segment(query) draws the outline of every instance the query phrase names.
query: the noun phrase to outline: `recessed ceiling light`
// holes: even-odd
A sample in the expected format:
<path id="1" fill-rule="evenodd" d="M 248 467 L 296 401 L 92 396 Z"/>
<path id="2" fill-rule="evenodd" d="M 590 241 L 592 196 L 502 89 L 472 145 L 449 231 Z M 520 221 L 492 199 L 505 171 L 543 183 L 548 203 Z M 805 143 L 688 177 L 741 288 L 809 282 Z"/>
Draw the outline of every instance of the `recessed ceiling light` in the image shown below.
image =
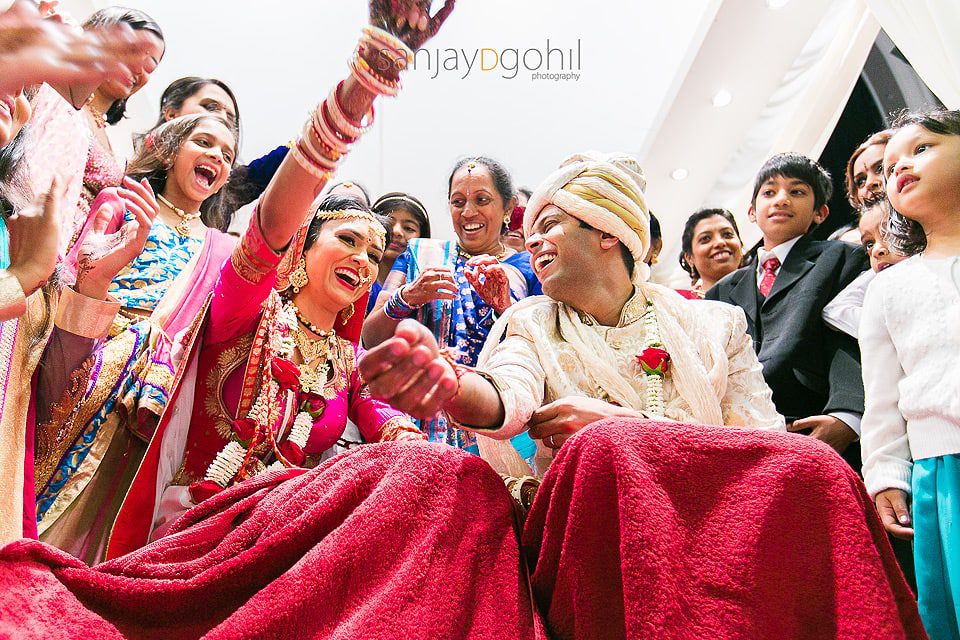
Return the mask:
<path id="1" fill-rule="evenodd" d="M 670 174 L 671 178 L 677 181 L 681 181 L 686 179 L 689 175 L 688 169 L 680 167 L 676 169 Z"/>
<path id="2" fill-rule="evenodd" d="M 724 107 L 730 104 L 732 100 L 732 95 L 729 91 L 725 90 L 720 90 L 713 96 L 712 101 L 713 106 L 720 108 Z"/>
<path id="3" fill-rule="evenodd" d="M 790 0 L 766 0 L 765 2 L 766 6 L 770 9 L 777 9 L 781 8 L 787 4 Z"/>

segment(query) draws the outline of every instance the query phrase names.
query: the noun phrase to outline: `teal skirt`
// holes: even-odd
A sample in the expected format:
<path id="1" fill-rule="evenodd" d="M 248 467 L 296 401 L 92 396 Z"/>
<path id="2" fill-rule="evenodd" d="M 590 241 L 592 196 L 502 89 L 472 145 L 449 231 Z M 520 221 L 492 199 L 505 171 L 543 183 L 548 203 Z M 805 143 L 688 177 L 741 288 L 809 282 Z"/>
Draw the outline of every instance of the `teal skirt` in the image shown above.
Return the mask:
<path id="1" fill-rule="evenodd" d="M 915 461 L 912 474 L 914 542 L 914 551 L 920 615 L 932 640 L 960 640 L 958 626 L 960 599 L 960 527 L 957 520 L 960 515 L 960 455 L 948 455 Z"/>

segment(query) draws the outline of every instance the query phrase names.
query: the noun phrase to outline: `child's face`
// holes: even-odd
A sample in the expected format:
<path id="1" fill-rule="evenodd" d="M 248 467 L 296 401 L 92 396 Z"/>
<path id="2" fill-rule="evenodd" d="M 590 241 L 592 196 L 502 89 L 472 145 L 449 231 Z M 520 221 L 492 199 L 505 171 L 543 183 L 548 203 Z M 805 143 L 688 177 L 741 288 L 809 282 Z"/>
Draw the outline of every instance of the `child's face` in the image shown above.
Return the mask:
<path id="1" fill-rule="evenodd" d="M 181 195 L 192 201 L 200 203 L 219 191 L 228 179 L 234 159 L 235 140 L 231 131 L 220 122 L 208 119 L 200 122 L 179 149 L 167 181 L 168 189 L 178 189 Z"/>
<path id="2" fill-rule="evenodd" d="M 918 125 L 910 125 L 900 130 L 889 142 L 884 153 L 884 171 L 887 194 L 890 202 L 897 211 L 926 227 L 945 215 L 953 216 L 960 205 L 960 136 L 935 134 Z"/>
<path id="3" fill-rule="evenodd" d="M 872 206 L 863 211 L 858 227 L 861 235 L 861 243 L 870 260 L 871 267 L 875 272 L 879 272 L 905 259 L 905 257 L 891 251 L 881 236 L 880 226 L 884 216 L 883 208 L 879 206 Z"/>
<path id="4" fill-rule="evenodd" d="M 758 225 L 763 233 L 765 247 L 771 248 L 805 234 L 814 223 L 820 224 L 829 215 L 826 204 L 815 210 L 815 200 L 813 188 L 808 184 L 800 180 L 781 175 L 772 177 L 761 185 L 749 214 L 750 219 Z"/>

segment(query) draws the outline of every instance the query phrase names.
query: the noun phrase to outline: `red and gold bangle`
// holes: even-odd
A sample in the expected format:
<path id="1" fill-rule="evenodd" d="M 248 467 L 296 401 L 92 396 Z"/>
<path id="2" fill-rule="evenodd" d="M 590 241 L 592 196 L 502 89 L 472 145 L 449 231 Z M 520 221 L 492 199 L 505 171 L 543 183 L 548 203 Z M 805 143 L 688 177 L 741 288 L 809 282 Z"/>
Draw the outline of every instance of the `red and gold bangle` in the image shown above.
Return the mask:
<path id="1" fill-rule="evenodd" d="M 375 119 L 375 111 L 372 104 L 370 110 L 365 117 L 365 121 L 358 122 L 349 117 L 344 110 L 339 98 L 339 92 L 345 81 L 342 81 L 332 90 L 330 95 L 325 102 L 328 115 L 337 129 L 347 137 L 358 138 L 371 127 Z"/>
<path id="2" fill-rule="evenodd" d="M 320 148 L 319 152 L 332 161 L 337 162 L 341 160 L 343 155 L 331 147 L 325 142 L 317 128 L 316 123 L 311 120 L 309 124 L 310 128 L 311 137 L 310 139 L 311 143 L 315 141 Z"/>
<path id="3" fill-rule="evenodd" d="M 399 94 L 401 86 L 400 81 L 392 81 L 378 75 L 362 57 L 361 54 L 362 49 L 358 49 L 350 62 L 351 71 L 358 82 L 370 91 L 378 95 L 385 95 L 393 97 Z"/>
<path id="4" fill-rule="evenodd" d="M 323 102 L 314 114 L 314 120 L 320 128 L 320 130 L 339 141 L 347 145 L 355 143 L 359 138 L 359 136 L 353 137 L 348 135 L 343 132 L 338 131 L 332 122 L 329 113 L 329 108 L 326 101 Z"/>
<path id="5" fill-rule="evenodd" d="M 312 157 L 322 164 L 329 162 L 335 165 L 343 158 L 344 154 L 333 149 L 323 140 L 312 118 L 305 125 L 301 137 L 304 143 L 305 150 L 311 153 Z"/>
<path id="6" fill-rule="evenodd" d="M 358 49 L 357 62 L 364 72 L 368 74 L 372 80 L 383 85 L 387 89 L 399 92 L 401 87 L 401 83 L 399 79 L 390 79 L 377 72 L 361 54 L 365 51 L 362 47 Z"/>
<path id="7" fill-rule="evenodd" d="M 290 148 L 290 152 L 296 162 L 308 173 L 319 180 L 329 181 L 333 174 L 331 170 L 327 170 L 315 163 L 306 156 L 302 150 L 299 138 L 296 143 Z"/>
<path id="8" fill-rule="evenodd" d="M 407 61 L 411 61 L 414 56 L 414 52 L 401 40 L 383 29 L 369 25 L 363 28 L 363 40 L 382 45 Z"/>
<path id="9" fill-rule="evenodd" d="M 310 140 L 310 131 L 307 124 L 302 135 L 298 138 L 299 150 L 314 164 L 325 170 L 334 171 L 337 167 L 339 163 L 339 158 L 335 159 L 327 156 L 316 149 Z"/>
<path id="10" fill-rule="evenodd" d="M 374 95 L 382 95 L 383 92 L 380 87 L 364 74 L 358 63 L 356 64 L 357 56 L 355 56 L 350 62 L 351 73 L 354 78 L 365 90 Z"/>
<path id="11" fill-rule="evenodd" d="M 325 110 L 321 104 L 313 115 L 312 119 L 313 131 L 317 136 L 320 142 L 329 147 L 338 153 L 343 154 L 348 152 L 351 145 L 356 139 L 348 139 L 336 133 L 326 117 Z"/>
<path id="12" fill-rule="evenodd" d="M 312 149 L 308 149 L 303 139 L 299 137 L 298 142 L 299 151 L 314 165 L 323 170 L 332 172 L 336 170 L 338 163 L 320 154 L 316 154 Z"/>

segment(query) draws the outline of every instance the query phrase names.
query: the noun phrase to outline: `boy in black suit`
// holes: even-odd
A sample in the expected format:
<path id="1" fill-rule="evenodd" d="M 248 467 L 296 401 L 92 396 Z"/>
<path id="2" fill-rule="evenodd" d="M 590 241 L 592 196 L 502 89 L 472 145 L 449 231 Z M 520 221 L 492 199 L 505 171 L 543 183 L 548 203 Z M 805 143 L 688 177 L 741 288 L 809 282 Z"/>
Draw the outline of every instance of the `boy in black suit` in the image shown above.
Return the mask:
<path id="1" fill-rule="evenodd" d="M 787 418 L 789 431 L 807 432 L 836 449 L 859 471 L 859 447 L 848 449 L 858 438 L 864 400 L 858 344 L 852 337 L 829 329 L 821 319 L 822 310 L 842 289 L 870 265 L 861 247 L 837 241 L 815 241 L 808 232 L 827 217 L 832 185 L 829 173 L 814 161 L 800 154 L 786 153 L 769 158 L 756 177 L 749 216 L 764 234 L 756 265 L 744 267 L 722 279 L 705 296 L 742 307 L 776 407 Z"/>

